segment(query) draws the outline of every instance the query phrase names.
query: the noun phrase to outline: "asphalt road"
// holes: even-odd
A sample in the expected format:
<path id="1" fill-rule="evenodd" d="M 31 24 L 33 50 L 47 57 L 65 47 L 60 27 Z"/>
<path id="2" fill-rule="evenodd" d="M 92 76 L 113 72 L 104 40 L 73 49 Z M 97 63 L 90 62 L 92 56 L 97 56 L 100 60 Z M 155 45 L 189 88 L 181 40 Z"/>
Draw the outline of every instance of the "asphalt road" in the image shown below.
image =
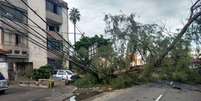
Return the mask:
<path id="1" fill-rule="evenodd" d="M 180 85 L 181 89 L 176 89 L 168 86 L 157 84 L 145 84 L 147 85 L 136 86 L 131 88 L 120 90 L 116 90 L 118 91 L 104 93 L 93 98 L 87 100 L 90 101 L 156 101 L 159 96 L 162 95 L 160 100 L 157 101 L 201 101 L 201 87 L 192 86 L 186 85 Z"/>
<path id="2" fill-rule="evenodd" d="M 5 94 L 1 94 L 0 97 L 0 101 L 45 101 L 46 98 L 55 98 L 53 99 L 57 101 L 61 100 L 59 98 L 59 97 L 64 95 L 64 94 L 68 95 L 67 94 L 73 93 L 72 92 L 74 88 L 71 86 L 59 87 L 52 89 L 35 88 L 22 87 L 16 86 L 10 86 L 10 87 L 6 92 Z M 56 98 L 58 98 L 58 99 L 54 99 Z"/>

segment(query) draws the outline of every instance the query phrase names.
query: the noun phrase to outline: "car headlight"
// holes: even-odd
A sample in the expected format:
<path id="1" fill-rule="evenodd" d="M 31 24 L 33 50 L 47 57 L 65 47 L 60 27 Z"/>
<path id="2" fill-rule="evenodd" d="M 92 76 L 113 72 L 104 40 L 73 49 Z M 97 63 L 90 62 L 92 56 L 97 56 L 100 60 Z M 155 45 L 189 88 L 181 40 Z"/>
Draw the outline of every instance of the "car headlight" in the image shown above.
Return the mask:
<path id="1" fill-rule="evenodd" d="M 3 82 L 3 87 L 8 87 L 8 82 L 6 81 Z"/>

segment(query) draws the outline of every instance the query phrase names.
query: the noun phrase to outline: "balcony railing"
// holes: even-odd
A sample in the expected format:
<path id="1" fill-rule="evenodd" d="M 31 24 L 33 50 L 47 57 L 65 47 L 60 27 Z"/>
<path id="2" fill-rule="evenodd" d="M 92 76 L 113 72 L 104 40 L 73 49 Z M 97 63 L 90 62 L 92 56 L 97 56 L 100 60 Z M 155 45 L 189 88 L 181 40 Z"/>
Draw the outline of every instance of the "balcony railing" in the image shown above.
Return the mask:
<path id="1" fill-rule="evenodd" d="M 0 44 L 0 49 L 3 49 L 8 51 L 7 55 L 8 54 L 10 56 L 15 56 L 21 58 L 19 57 L 23 58 L 27 58 L 29 54 L 29 50 L 27 45 L 22 45 L 24 44 L 17 45 L 11 44 L 11 41 L 9 45 L 8 43 L 9 42 L 2 44 Z"/>

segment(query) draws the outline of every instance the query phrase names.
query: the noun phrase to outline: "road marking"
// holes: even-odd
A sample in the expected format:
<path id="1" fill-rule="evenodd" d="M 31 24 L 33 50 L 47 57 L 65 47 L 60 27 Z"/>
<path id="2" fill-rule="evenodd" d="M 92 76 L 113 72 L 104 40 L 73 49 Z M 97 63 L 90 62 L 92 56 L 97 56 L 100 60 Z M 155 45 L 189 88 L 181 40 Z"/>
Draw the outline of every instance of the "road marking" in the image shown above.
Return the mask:
<path id="1" fill-rule="evenodd" d="M 160 99 L 164 96 L 162 94 L 154 101 L 160 101 Z"/>

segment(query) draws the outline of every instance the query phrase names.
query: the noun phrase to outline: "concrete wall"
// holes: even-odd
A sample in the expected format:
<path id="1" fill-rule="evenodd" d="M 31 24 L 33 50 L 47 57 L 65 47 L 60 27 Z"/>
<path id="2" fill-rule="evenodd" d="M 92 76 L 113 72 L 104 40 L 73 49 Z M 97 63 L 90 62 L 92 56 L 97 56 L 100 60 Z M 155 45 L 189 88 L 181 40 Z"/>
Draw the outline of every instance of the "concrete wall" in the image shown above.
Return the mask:
<path id="1" fill-rule="evenodd" d="M 61 31 L 63 38 L 67 41 L 69 41 L 69 33 L 68 35 L 69 31 L 68 18 L 68 9 L 64 8 L 62 9 L 63 23 L 61 26 Z M 64 65 L 63 63 L 64 67 L 69 68 L 69 61 L 68 60 L 64 60 Z M 65 41 L 64 44 L 65 46 L 69 46 L 68 45 Z M 68 58 L 67 55 L 66 58 Z"/>
<path id="2" fill-rule="evenodd" d="M 30 50 L 29 57 L 29 62 L 32 62 L 33 63 L 33 67 L 34 69 L 38 69 L 39 67 L 47 64 L 47 50 L 45 50 L 36 45 L 32 44 L 34 43 L 29 42 L 29 52 Z M 46 1 L 44 0 L 28 0 L 28 4 L 44 19 L 46 19 Z M 29 9 L 28 12 L 28 16 L 41 27 L 45 30 L 46 30 L 46 23 L 45 23 L 38 17 Z M 43 31 L 36 27 L 33 27 L 37 25 L 35 25 L 29 21 L 27 22 L 36 30 L 45 37 L 47 37 L 46 33 L 43 32 Z M 47 42 L 44 42 L 38 38 L 33 36 L 29 34 L 29 37 L 31 37 L 35 39 L 46 47 L 47 47 Z M 47 41 L 46 39 L 45 41 Z"/>
<path id="3" fill-rule="evenodd" d="M 1 46 L 3 41 L 2 42 L 3 38 L 3 32 L 1 28 L 0 29 L 0 48 L 1 50 Z"/>
<path id="4" fill-rule="evenodd" d="M 62 23 L 62 19 L 63 21 L 62 16 L 55 14 L 49 11 L 46 12 L 47 19 L 48 19 L 57 23 L 62 24 L 63 22 Z"/>

